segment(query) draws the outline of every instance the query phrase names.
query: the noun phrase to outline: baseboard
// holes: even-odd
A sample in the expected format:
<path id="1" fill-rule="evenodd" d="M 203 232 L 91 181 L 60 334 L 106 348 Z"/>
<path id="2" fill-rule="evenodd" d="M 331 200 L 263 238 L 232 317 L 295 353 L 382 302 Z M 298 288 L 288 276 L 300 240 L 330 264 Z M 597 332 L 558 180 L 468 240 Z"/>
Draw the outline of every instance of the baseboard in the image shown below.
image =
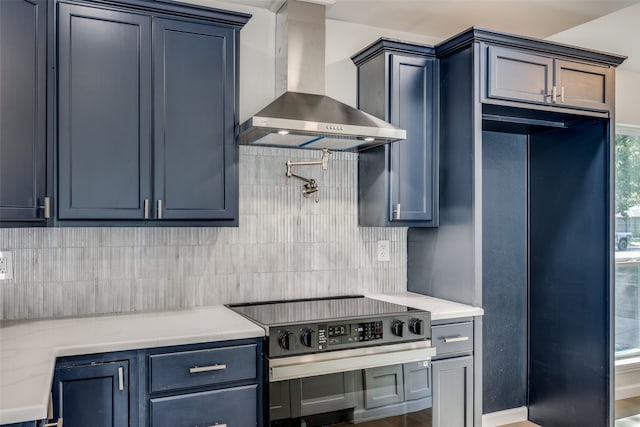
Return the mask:
<path id="1" fill-rule="evenodd" d="M 615 375 L 615 399 L 617 400 L 640 396 L 640 360 L 636 359 L 632 359 L 620 360 L 616 362 Z"/>
<path id="2" fill-rule="evenodd" d="M 482 427 L 496 427 L 508 424 L 522 421 L 526 421 L 528 418 L 528 411 L 527 407 L 521 407 L 504 410 L 482 415 Z"/>

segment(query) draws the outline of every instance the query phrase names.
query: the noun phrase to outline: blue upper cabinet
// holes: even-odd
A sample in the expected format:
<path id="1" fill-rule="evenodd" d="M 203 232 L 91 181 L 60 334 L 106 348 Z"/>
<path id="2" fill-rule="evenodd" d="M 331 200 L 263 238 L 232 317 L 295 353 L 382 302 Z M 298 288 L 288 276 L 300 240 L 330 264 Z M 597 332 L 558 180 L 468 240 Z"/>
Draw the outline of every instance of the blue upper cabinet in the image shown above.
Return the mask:
<path id="1" fill-rule="evenodd" d="M 59 102 L 58 123 L 59 219 L 144 219 L 144 200 L 150 200 L 152 195 L 150 177 L 151 165 L 150 100 L 151 19 L 142 15 L 75 5 L 59 4 L 58 84 Z"/>
<path id="2" fill-rule="evenodd" d="M 160 219 L 210 219 L 233 220 L 237 217 L 237 176 L 236 147 L 234 137 L 234 107 L 235 103 L 233 79 L 229 77 L 234 75 L 234 36 L 233 29 L 164 19 L 156 19 L 153 24 L 154 54 L 154 120 L 155 138 L 154 142 L 156 217 Z"/>
<path id="3" fill-rule="evenodd" d="M 482 71 L 486 76 L 485 96 L 484 101 L 488 103 L 500 104 L 502 100 L 538 104 L 538 108 L 559 110 L 566 109 L 591 110 L 595 112 L 607 112 L 613 108 L 614 67 L 605 63 L 574 61 L 558 56 L 515 48 L 487 44 L 482 46 L 482 57 L 486 65 Z"/>
<path id="4" fill-rule="evenodd" d="M 407 131 L 407 139 L 385 146 L 364 151 L 359 154 L 358 180 L 359 188 L 359 225 L 364 226 L 398 226 L 429 227 L 438 226 L 438 178 L 437 109 L 437 64 L 432 47 L 405 43 L 385 39 L 381 39 L 351 58 L 358 67 L 358 108 L 377 116 Z"/>
<path id="5" fill-rule="evenodd" d="M 200 7 L 140 0 L 118 1 L 100 2 L 100 8 L 90 1 L 74 4 L 58 3 L 58 196 L 57 223 L 63 225 L 238 225 L 238 154 L 235 139 L 238 99 L 238 32 L 250 16 Z"/>
<path id="6" fill-rule="evenodd" d="M 0 97 L 0 179 L 0 225 L 46 225 L 46 217 L 44 208 L 46 193 L 46 78 L 47 1 L 43 0 L 1 0 L 0 5 Z"/>

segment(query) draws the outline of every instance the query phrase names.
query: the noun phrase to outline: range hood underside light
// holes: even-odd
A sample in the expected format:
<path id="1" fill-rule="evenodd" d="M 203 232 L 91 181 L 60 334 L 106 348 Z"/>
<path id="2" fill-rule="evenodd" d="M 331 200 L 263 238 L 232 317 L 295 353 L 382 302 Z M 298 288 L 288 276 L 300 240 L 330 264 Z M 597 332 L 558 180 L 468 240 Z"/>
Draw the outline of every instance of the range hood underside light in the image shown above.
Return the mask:
<path id="1" fill-rule="evenodd" d="M 292 92 L 287 92 L 267 107 L 241 125 L 240 143 L 299 148 L 325 148 L 338 151 L 356 151 L 400 140 L 406 139 L 406 131 L 395 127 L 371 115 L 325 96 Z"/>

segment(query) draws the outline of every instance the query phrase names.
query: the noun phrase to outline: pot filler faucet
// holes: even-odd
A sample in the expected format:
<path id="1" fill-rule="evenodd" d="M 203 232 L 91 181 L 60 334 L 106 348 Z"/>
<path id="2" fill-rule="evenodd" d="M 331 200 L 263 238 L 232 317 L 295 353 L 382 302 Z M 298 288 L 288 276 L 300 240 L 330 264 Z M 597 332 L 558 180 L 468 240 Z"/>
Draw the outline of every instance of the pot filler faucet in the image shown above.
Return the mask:
<path id="1" fill-rule="evenodd" d="M 296 162 L 288 161 L 286 163 L 286 177 L 290 178 L 293 177 L 298 179 L 304 182 L 302 193 L 304 197 L 308 198 L 313 194 L 315 194 L 315 199 L 316 203 L 319 201 L 317 192 L 320 190 L 315 180 L 310 178 L 305 178 L 301 176 L 297 175 L 292 172 L 292 168 L 295 166 L 308 166 L 321 165 L 324 172 L 328 169 L 328 162 L 329 160 L 328 155 L 332 153 L 326 148 L 322 148 L 322 156 L 320 160 L 316 161 L 300 161 Z"/>

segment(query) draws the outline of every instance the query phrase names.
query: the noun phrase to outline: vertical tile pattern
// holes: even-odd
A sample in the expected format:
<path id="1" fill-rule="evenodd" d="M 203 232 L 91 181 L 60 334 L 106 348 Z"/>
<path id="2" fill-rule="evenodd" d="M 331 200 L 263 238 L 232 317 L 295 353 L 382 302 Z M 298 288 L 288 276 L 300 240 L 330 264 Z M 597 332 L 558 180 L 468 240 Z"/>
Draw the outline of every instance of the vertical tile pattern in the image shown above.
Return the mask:
<path id="1" fill-rule="evenodd" d="M 406 291 L 406 228 L 377 228 L 359 227 L 357 221 L 357 154 L 337 152 L 331 155 L 328 170 L 324 173 L 319 166 L 298 167 L 294 171 L 302 176 L 316 179 L 320 188 L 318 202 L 302 197 L 302 182 L 285 176 L 285 161 L 319 160 L 319 151 L 261 147 L 240 146 L 240 215 L 238 228 L 175 227 L 167 228 L 100 228 L 0 229 L 0 250 L 14 251 L 15 279 L 0 282 L 0 319 L 26 319 L 107 313 L 186 308 L 205 305 L 284 298 L 318 297 L 331 295 Z M 391 240 L 391 262 L 377 262 L 376 257 L 376 240 Z"/>

